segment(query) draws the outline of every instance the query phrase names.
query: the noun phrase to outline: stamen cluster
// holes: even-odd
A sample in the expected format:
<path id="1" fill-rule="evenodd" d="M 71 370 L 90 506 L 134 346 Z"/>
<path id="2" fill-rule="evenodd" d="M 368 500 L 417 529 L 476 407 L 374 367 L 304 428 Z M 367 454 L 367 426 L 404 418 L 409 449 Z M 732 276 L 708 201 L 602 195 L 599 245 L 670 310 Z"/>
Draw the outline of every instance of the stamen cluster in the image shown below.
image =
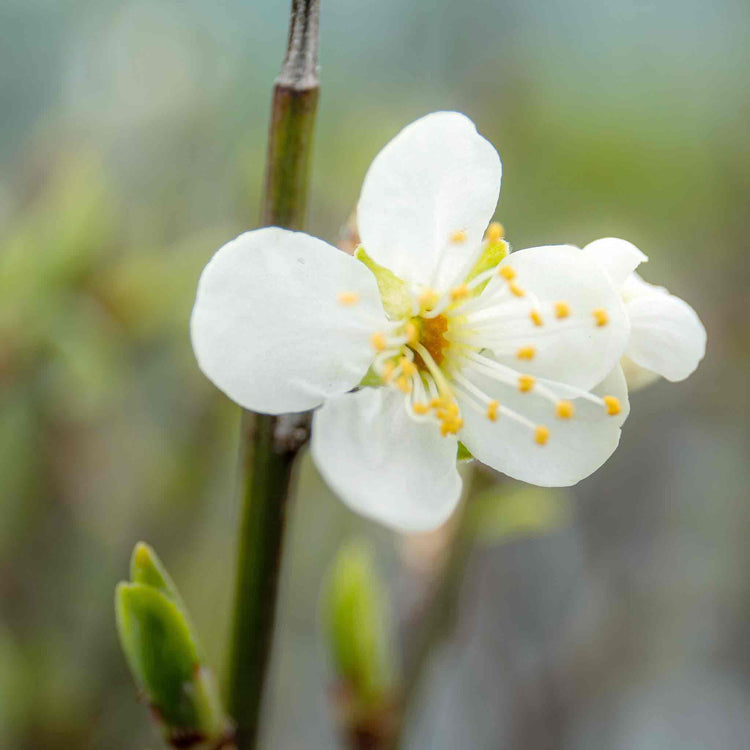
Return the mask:
<path id="1" fill-rule="evenodd" d="M 371 369 L 384 386 L 393 387 L 404 394 L 407 413 L 416 421 L 436 421 L 443 436 L 457 434 L 463 426 L 462 408 L 470 408 L 481 413 L 493 423 L 503 416 L 527 427 L 537 445 L 545 445 L 552 434 L 548 426 L 533 421 L 489 395 L 476 381 L 488 379 L 527 394 L 531 393 L 552 403 L 551 415 L 561 420 L 573 419 L 575 412 L 574 404 L 556 393 L 553 386 L 541 383 L 534 376 L 500 363 L 491 354 L 512 352 L 520 362 L 533 360 L 538 350 L 533 343 L 517 340 L 518 321 L 530 320 L 534 328 L 578 326 L 580 322 L 571 322 L 571 305 L 565 300 L 543 301 L 522 285 L 511 261 L 489 269 L 440 293 L 427 286 L 410 291 L 412 314 L 390 322 L 390 326 L 371 335 L 370 342 L 376 355 Z M 600 397 L 580 389 L 566 387 L 567 391 L 596 404 L 612 417 L 621 411 L 619 400 L 611 395 Z M 603 327 L 609 323 L 606 309 L 596 308 L 590 311 L 590 327 Z M 499 223 L 491 223 L 485 235 L 485 246 L 503 240 L 503 230 Z M 337 296 L 340 304 L 350 307 L 358 301 L 355 292 L 344 291 Z M 466 235 L 458 229 L 450 234 L 450 242 L 463 242 Z"/>

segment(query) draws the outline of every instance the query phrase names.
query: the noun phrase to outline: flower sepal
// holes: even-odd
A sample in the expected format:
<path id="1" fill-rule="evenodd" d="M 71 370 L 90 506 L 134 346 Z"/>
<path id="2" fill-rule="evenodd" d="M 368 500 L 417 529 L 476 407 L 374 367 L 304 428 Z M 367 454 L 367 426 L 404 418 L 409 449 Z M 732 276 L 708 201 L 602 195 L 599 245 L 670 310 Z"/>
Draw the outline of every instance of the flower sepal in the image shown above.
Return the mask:
<path id="1" fill-rule="evenodd" d="M 364 247 L 360 245 L 354 253 L 354 257 L 365 265 L 375 276 L 381 296 L 383 307 L 385 311 L 391 319 L 399 319 L 410 315 L 412 311 L 412 299 L 407 287 L 406 282 L 386 267 L 375 262 L 366 251 Z"/>
<path id="2" fill-rule="evenodd" d="M 494 268 L 510 253 L 510 245 L 504 238 L 503 226 L 496 222 L 492 222 L 487 231 L 483 250 L 465 280 L 466 284 L 481 274 Z M 488 279 L 474 288 L 472 292 L 473 296 L 479 295 L 489 283 Z"/>
<path id="3" fill-rule="evenodd" d="M 362 379 L 359 384 L 359 388 L 368 387 L 380 387 L 382 384 L 382 377 L 372 366 L 370 368 Z"/>
<path id="4" fill-rule="evenodd" d="M 462 462 L 474 460 L 474 457 L 470 450 L 460 441 L 458 441 L 457 461 Z"/>

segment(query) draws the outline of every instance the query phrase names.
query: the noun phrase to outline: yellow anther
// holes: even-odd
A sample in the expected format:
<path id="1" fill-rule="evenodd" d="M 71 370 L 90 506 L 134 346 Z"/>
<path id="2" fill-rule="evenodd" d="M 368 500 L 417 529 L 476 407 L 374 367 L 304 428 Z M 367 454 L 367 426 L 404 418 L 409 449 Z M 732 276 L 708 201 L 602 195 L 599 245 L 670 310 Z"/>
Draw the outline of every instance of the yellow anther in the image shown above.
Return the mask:
<path id="1" fill-rule="evenodd" d="M 571 401 L 563 400 L 559 400 L 556 405 L 556 416 L 562 419 L 569 419 L 573 416 L 574 412 L 574 406 Z"/>
<path id="2" fill-rule="evenodd" d="M 352 306 L 358 303 L 360 299 L 359 293 L 352 291 L 346 291 L 340 292 L 337 296 L 337 302 L 343 306 Z"/>
<path id="3" fill-rule="evenodd" d="M 512 281 L 516 276 L 516 272 L 514 268 L 508 265 L 504 265 L 499 267 L 498 272 L 499 275 L 508 281 Z"/>
<path id="4" fill-rule="evenodd" d="M 508 287 L 513 295 L 519 297 L 523 297 L 525 294 L 525 290 L 518 285 L 515 281 L 511 281 L 508 285 Z"/>
<path id="5" fill-rule="evenodd" d="M 494 422 L 498 419 L 499 402 L 493 399 L 487 406 L 487 410 L 486 415 L 489 420 Z"/>
<path id="6" fill-rule="evenodd" d="M 411 392 L 412 385 L 410 379 L 405 375 L 400 375 L 396 381 L 396 387 L 405 394 Z"/>
<path id="7" fill-rule="evenodd" d="M 540 425 L 536 427 L 534 435 L 534 439 L 536 443 L 543 446 L 547 443 L 550 435 L 549 429 L 544 425 Z"/>
<path id="8" fill-rule="evenodd" d="M 570 308 L 569 304 L 565 301 L 557 301 L 554 305 L 555 314 L 556 318 L 561 319 L 567 318 L 570 314 Z"/>
<path id="9" fill-rule="evenodd" d="M 535 384 L 535 379 L 533 376 L 526 374 L 521 374 L 518 379 L 518 387 L 521 392 L 528 392 L 532 390 Z"/>
<path id="10" fill-rule="evenodd" d="M 543 320 L 541 315 L 538 310 L 534 309 L 529 313 L 531 320 L 535 326 L 543 326 Z"/>
<path id="11" fill-rule="evenodd" d="M 444 398 L 433 398 L 429 403 L 430 408 L 434 409 L 441 408 L 447 403 Z"/>
<path id="12" fill-rule="evenodd" d="M 440 427 L 441 435 L 444 437 L 450 434 L 456 434 L 460 430 L 463 425 L 463 420 L 459 418 L 454 419 L 446 420 L 442 422 Z"/>
<path id="13" fill-rule="evenodd" d="M 452 301 L 457 301 L 466 298 L 469 294 L 469 290 L 467 284 L 463 283 L 451 290 L 450 295 Z"/>
<path id="14" fill-rule="evenodd" d="M 428 413 L 430 409 L 429 405 L 425 403 L 421 402 L 414 402 L 412 405 L 412 409 L 414 413 L 420 415 L 424 415 Z"/>
<path id="15" fill-rule="evenodd" d="M 607 411 L 608 415 L 613 416 L 619 414 L 621 410 L 621 405 L 619 400 L 616 396 L 607 395 L 603 397 L 603 398 Z"/>
<path id="16" fill-rule="evenodd" d="M 531 360 L 535 357 L 536 350 L 534 346 L 529 345 L 519 348 L 516 353 L 516 358 L 523 360 Z"/>
<path id="17" fill-rule="evenodd" d="M 407 339 L 407 343 L 411 345 L 416 345 L 419 341 L 419 331 L 417 325 L 410 321 L 406 323 L 405 330 L 405 334 Z"/>
<path id="18" fill-rule="evenodd" d="M 370 342 L 372 346 L 377 352 L 381 352 L 386 349 L 387 345 L 386 337 L 383 333 L 377 332 L 372 334 L 370 338 Z"/>
<path id="19" fill-rule="evenodd" d="M 431 309 L 436 305 L 439 299 L 439 294 L 433 290 L 428 288 L 422 291 L 418 298 L 419 303 L 421 308 L 426 309 Z"/>
<path id="20" fill-rule="evenodd" d="M 609 318 L 606 310 L 602 308 L 598 308 L 591 311 L 597 326 L 600 327 L 605 326 L 609 322 Z"/>
<path id="21" fill-rule="evenodd" d="M 504 229 L 502 225 L 498 222 L 491 222 L 486 231 L 485 238 L 489 243 L 494 243 L 504 238 Z"/>
<path id="22" fill-rule="evenodd" d="M 417 367 L 410 359 L 405 356 L 402 356 L 399 362 L 399 365 L 403 373 L 406 377 L 410 377 L 417 373 Z"/>
<path id="23" fill-rule="evenodd" d="M 458 230 L 450 233 L 450 241 L 453 243 L 463 243 L 467 240 L 467 235 L 466 231 L 462 230 Z"/>
<path id="24" fill-rule="evenodd" d="M 443 402 L 436 410 L 436 415 L 439 419 L 448 420 L 456 418 L 461 413 L 458 407 L 454 402 L 447 403 Z"/>
<path id="25" fill-rule="evenodd" d="M 383 368 L 382 379 L 387 383 L 391 381 L 394 372 L 396 368 L 396 364 L 391 359 L 384 364 Z"/>

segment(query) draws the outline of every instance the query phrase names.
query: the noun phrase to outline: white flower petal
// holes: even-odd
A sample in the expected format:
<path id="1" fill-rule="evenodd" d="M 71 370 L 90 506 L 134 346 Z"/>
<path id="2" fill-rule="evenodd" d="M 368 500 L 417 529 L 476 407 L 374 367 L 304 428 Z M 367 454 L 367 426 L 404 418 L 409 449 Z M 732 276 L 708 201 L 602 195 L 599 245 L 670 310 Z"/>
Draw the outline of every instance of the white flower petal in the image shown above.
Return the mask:
<path id="1" fill-rule="evenodd" d="M 632 272 L 626 279 L 620 290 L 623 299 L 626 303 L 633 299 L 646 295 L 663 294 L 669 294 L 668 290 L 664 287 L 655 285 L 645 281 L 637 272 Z"/>
<path id="2" fill-rule="evenodd" d="M 644 368 L 634 362 L 628 356 L 623 356 L 621 360 L 621 365 L 626 381 L 629 392 L 640 390 L 660 379 L 660 375 L 650 370 Z"/>
<path id="3" fill-rule="evenodd" d="M 547 381 L 543 382 L 561 397 L 572 401 L 575 410 L 573 418 L 563 420 L 556 417 L 554 404 L 533 392 L 525 393 L 484 378 L 472 378 L 479 387 L 500 403 L 500 413 L 495 423 L 459 400 L 464 422 L 459 438 L 478 460 L 514 478 L 541 486 L 569 486 L 588 476 L 603 464 L 618 445 L 621 426 L 630 411 L 624 377 L 619 365 L 592 391 L 600 396 L 611 395 L 620 400 L 621 412 L 615 416 L 609 416 L 604 408 L 580 398 L 576 398 L 563 386 Z M 549 436 L 546 446 L 535 443 L 533 430 L 502 413 L 503 404 L 538 424 L 548 426 Z"/>
<path id="4" fill-rule="evenodd" d="M 695 369 L 705 354 L 706 340 L 706 331 L 694 310 L 683 300 L 671 294 L 656 293 L 633 298 L 626 306 L 631 321 L 632 331 L 626 354 L 635 363 L 662 376 L 671 381 L 679 381 L 688 377 Z"/>
<path id="5" fill-rule="evenodd" d="M 620 288 L 632 272 L 642 263 L 648 261 L 648 257 L 634 245 L 628 241 L 616 238 L 603 238 L 590 243 L 583 248 L 583 252 L 600 264 L 612 281 L 616 288 Z"/>
<path id="6" fill-rule="evenodd" d="M 497 205 L 501 179 L 501 162 L 493 146 L 477 132 L 474 124 L 464 115 L 453 112 L 438 112 L 426 116 L 405 127 L 374 159 L 365 178 L 357 210 L 358 227 L 364 248 L 376 261 L 411 283 L 430 285 L 442 291 L 481 250 L 481 239 Z M 462 242 L 452 242 L 450 236 L 462 231 Z"/>
<path id="7" fill-rule="evenodd" d="M 327 397 L 348 391 L 359 383 L 374 358 L 368 339 L 379 321 L 386 322 L 374 276 L 360 263 L 322 241 L 306 235 L 272 227 L 245 233 L 222 247 L 207 264 L 201 276 L 191 320 L 192 343 L 199 364 L 206 376 L 232 399 L 247 409 L 271 414 L 306 410 L 319 404 Z M 359 296 L 358 304 L 346 308 L 336 299 L 341 292 L 352 292 Z"/>
<path id="8" fill-rule="evenodd" d="M 498 346 L 490 346 L 499 361 L 528 373 L 587 389 L 597 384 L 617 365 L 626 345 L 630 326 L 620 296 L 601 267 L 578 248 L 564 244 L 526 249 L 511 254 L 499 265 L 512 267 L 516 272 L 516 281 L 527 293 L 515 303 L 522 310 L 540 307 L 543 325 L 539 326 L 525 313 L 510 321 L 497 336 Z M 529 346 L 535 348 L 533 359 L 521 362 L 508 349 L 515 351 Z M 568 314 L 561 319 L 555 315 L 555 302 L 566 302 Z M 605 311 L 606 325 L 597 325 L 594 311 Z M 493 286 L 504 282 L 498 276 L 483 293 L 491 295 Z"/>
<path id="9" fill-rule="evenodd" d="M 457 441 L 452 437 L 441 437 L 437 426 L 432 423 L 417 423 L 406 414 L 403 395 L 390 388 L 365 389 L 329 400 L 314 415 L 311 449 L 313 458 L 321 474 L 331 487 L 352 510 L 401 531 L 423 531 L 435 528 L 445 521 L 455 508 L 461 493 L 461 480 L 456 467 Z"/>

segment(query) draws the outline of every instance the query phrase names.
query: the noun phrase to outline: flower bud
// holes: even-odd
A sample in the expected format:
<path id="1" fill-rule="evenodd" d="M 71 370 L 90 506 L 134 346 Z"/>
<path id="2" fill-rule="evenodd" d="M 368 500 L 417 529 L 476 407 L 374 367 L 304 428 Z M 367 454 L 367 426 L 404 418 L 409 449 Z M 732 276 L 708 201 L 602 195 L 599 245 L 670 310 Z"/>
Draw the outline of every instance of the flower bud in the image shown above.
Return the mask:
<path id="1" fill-rule="evenodd" d="M 395 682 L 394 654 L 390 628 L 390 606 L 374 567 L 370 550 L 360 542 L 343 545 L 334 561 L 324 593 L 324 609 L 327 640 L 335 670 L 342 686 L 356 712 L 382 707 L 390 698 Z"/>

